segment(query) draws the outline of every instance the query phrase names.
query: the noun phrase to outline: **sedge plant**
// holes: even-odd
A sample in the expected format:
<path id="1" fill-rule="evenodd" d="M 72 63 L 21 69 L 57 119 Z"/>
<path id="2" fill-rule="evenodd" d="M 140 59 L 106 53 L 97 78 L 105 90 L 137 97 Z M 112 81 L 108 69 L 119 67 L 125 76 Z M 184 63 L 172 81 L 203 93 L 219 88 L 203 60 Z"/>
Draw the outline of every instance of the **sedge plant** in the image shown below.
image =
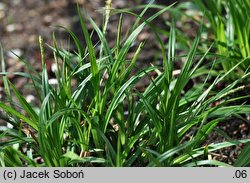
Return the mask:
<path id="1" fill-rule="evenodd" d="M 139 15 L 125 10 L 112 10 L 104 21 L 104 26 L 102 31 L 84 10 L 85 19 L 82 15 L 81 9 L 77 7 L 81 27 L 86 43 L 85 47 L 74 32 L 66 28 L 76 47 L 75 53 L 59 48 L 54 35 L 54 45 L 50 47 L 54 54 L 54 60 L 57 68 L 55 74 L 58 83 L 54 86 L 48 82 L 49 78 L 44 55 L 44 44 L 41 36 L 39 40 L 41 55 L 41 73 L 34 70 L 24 59 L 20 58 L 27 66 L 29 72 L 25 73 L 20 72 L 8 73 L 5 69 L 2 49 L 0 53 L 2 69 L 1 76 L 4 82 L 5 90 L 9 100 L 5 102 L 0 102 L 0 107 L 5 113 L 5 121 L 12 124 L 14 128 L 1 131 L 0 154 L 0 160 L 1 166 L 113 166 L 117 167 L 126 166 L 198 166 L 203 165 L 230 166 L 226 163 L 208 159 L 208 154 L 213 151 L 242 143 L 248 143 L 250 139 L 231 141 L 205 145 L 203 143 L 216 126 L 232 115 L 249 113 L 250 107 L 244 104 L 237 105 L 233 102 L 240 100 L 247 100 L 248 96 L 234 98 L 230 95 L 245 87 L 238 84 L 250 76 L 245 72 L 243 77 L 235 81 L 217 93 L 213 93 L 214 86 L 220 82 L 247 60 L 244 59 L 222 75 L 218 75 L 212 83 L 208 83 L 210 76 L 210 72 L 200 73 L 199 68 L 207 57 L 209 50 L 201 55 L 198 51 L 201 29 L 195 39 L 180 73 L 177 77 L 173 75 L 176 50 L 176 29 L 174 23 L 172 24 L 167 47 L 160 38 L 159 34 L 150 23 L 157 17 L 168 10 L 172 6 L 162 8 L 156 13 L 148 18 L 144 18 L 145 13 L 152 6 L 150 2 Z M 163 68 L 152 65 L 135 73 L 134 69 L 140 53 L 145 43 L 140 43 L 131 60 L 126 57 L 132 45 L 145 26 L 150 26 L 160 46 L 163 60 Z M 31 79 L 38 101 L 38 106 L 34 106 L 26 101 L 25 97 L 18 90 L 7 78 L 7 74 L 16 74 Z M 116 44 L 111 49 L 106 38 L 106 30 L 110 14 L 116 14 L 120 15 L 117 31 L 117 37 Z M 122 40 L 121 30 L 124 12 L 136 17 L 135 23 L 127 36 Z M 190 79 L 201 76 L 208 79 L 189 90 L 184 89 Z M 86 19 L 89 20 L 99 38 L 99 43 L 93 43 L 86 24 Z M 151 81 L 144 91 L 137 90 L 136 85 L 143 78 L 147 78 Z M 220 105 L 212 106 L 215 101 L 220 101 Z M 157 73 L 156 77 L 149 76 L 151 72 Z M 18 101 L 11 100 L 13 93 Z M 101 45 L 99 50 L 97 52 L 97 45 Z M 108 10 L 111 10 L 109 2 Z M 238 165 L 242 165 L 239 159 Z"/>

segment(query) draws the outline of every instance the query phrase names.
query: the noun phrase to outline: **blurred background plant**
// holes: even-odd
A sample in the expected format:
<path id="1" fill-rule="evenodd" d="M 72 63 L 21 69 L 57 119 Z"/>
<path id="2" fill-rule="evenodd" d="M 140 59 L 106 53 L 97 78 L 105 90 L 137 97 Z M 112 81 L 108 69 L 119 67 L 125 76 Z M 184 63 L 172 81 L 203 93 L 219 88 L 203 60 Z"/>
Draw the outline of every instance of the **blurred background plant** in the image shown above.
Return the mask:
<path id="1" fill-rule="evenodd" d="M 244 59 L 246 59 L 246 61 L 240 65 L 238 69 L 234 72 L 227 78 L 233 80 L 242 76 L 245 71 L 249 69 L 250 63 L 249 57 L 250 55 L 250 2 L 246 0 L 213 0 L 209 1 L 200 0 L 196 1 L 192 1 L 192 6 L 189 1 L 186 6 L 191 12 L 190 7 L 192 7 L 194 11 L 199 11 L 204 16 L 203 20 L 204 20 L 208 35 L 208 40 L 216 42 L 217 53 L 221 56 L 220 63 L 224 72 L 228 71 L 239 62 Z"/>

